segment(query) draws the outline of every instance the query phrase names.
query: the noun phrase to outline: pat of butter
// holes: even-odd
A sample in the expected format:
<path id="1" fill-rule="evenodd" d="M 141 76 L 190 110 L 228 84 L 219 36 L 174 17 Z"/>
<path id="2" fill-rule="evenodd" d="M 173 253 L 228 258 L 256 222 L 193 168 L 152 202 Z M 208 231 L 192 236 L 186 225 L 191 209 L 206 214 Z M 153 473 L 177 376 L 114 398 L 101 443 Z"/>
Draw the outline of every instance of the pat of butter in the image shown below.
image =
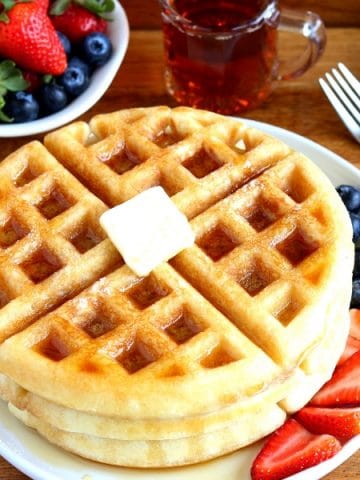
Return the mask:
<path id="1" fill-rule="evenodd" d="M 185 215 L 179 211 L 162 187 L 157 186 L 144 191 L 127 201 L 103 213 L 100 219 L 100 223 L 115 246 L 119 251 L 127 265 L 139 276 L 146 276 L 160 263 L 168 260 L 184 249 L 193 245 L 194 241 L 194 234 Z"/>

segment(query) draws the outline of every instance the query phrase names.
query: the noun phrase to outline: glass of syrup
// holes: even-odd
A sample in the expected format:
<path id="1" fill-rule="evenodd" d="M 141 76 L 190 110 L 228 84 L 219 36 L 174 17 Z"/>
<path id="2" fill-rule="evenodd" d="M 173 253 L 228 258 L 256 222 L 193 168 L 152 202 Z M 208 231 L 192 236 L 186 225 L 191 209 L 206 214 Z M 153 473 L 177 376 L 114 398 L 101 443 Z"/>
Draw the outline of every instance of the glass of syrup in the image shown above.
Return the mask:
<path id="1" fill-rule="evenodd" d="M 315 63 L 323 51 L 326 39 L 324 25 L 319 16 L 311 12 L 280 11 L 276 0 L 160 0 L 162 12 L 165 52 L 165 79 L 168 92 L 181 104 L 206 109 L 225 114 L 235 114 L 258 107 L 269 95 L 275 80 L 294 78 L 301 75 Z M 286 30 L 300 34 L 307 38 L 307 45 L 300 58 L 291 61 L 291 70 L 285 73 L 282 67 L 280 73 L 277 45 L 278 30 Z"/>

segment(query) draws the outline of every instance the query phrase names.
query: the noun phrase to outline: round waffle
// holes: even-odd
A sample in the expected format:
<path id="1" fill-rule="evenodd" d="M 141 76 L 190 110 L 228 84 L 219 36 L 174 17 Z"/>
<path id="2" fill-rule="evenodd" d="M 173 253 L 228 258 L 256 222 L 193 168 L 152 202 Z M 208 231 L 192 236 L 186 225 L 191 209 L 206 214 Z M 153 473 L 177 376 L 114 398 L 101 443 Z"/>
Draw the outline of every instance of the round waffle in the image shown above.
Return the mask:
<path id="1" fill-rule="evenodd" d="M 2 249 L 0 273 L 6 279 L 5 265 L 14 264 L 27 278 L 23 288 L 19 283 L 0 312 L 4 342 L 0 346 L 1 396 L 10 403 L 12 412 L 51 441 L 71 451 L 102 462 L 132 466 L 161 467 L 198 462 L 229 452 L 263 437 L 282 423 L 287 414 L 301 408 L 330 376 L 345 344 L 349 323 L 348 316 L 353 258 L 352 229 L 348 214 L 330 182 L 310 160 L 275 139 L 234 120 L 207 112 L 185 108 L 156 107 L 148 109 L 133 109 L 95 117 L 89 124 L 77 122 L 45 136 L 45 148 L 36 142 L 28 145 L 4 162 L 9 174 L 3 199 L 20 197 L 24 212 L 36 209 L 28 233 Z M 163 187 L 175 204 L 187 217 L 196 236 L 195 245 L 156 267 L 147 278 L 137 277 L 122 261 L 98 225 L 98 217 L 107 207 L 116 205 L 157 184 Z M 32 148 L 41 151 L 61 177 L 61 195 L 72 200 L 70 212 L 57 212 L 48 219 L 44 213 L 42 195 L 59 200 L 59 181 L 47 190 L 38 186 L 46 183 L 46 172 L 31 170 L 30 181 L 16 186 L 17 166 Z M 37 244 L 29 240 L 40 235 L 48 227 L 56 238 L 47 248 L 61 257 L 57 270 L 38 280 L 40 264 L 22 258 L 36 258 Z M 72 260 L 74 238 L 90 228 L 99 237 L 86 251 Z M 89 214 L 71 215 L 89 197 Z M 37 303 L 42 291 L 54 301 Z M 26 315 L 30 297 L 32 316 Z M 82 195 L 72 193 L 75 186 Z M 49 264 L 52 257 L 43 255 Z"/>

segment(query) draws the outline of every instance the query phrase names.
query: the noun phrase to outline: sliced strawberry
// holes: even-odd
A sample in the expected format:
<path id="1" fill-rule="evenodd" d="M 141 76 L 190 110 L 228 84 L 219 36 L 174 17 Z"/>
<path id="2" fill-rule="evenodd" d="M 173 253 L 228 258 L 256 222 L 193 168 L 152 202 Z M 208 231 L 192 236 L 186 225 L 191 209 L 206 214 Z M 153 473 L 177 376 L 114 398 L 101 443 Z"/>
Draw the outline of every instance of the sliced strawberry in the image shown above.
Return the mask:
<path id="1" fill-rule="evenodd" d="M 337 367 L 332 377 L 319 391 L 312 399 L 310 403 L 312 405 L 325 406 L 329 407 L 334 406 L 360 406 L 360 351 L 359 350 L 338 367 Z"/>
<path id="2" fill-rule="evenodd" d="M 313 466 L 335 455 L 341 448 L 340 442 L 334 437 L 330 435 L 314 435 L 308 431 L 294 419 L 290 419 L 269 437 L 264 446 L 256 458 L 252 466 L 251 473 L 252 480 L 279 480 Z"/>
<path id="3" fill-rule="evenodd" d="M 356 339 L 360 340 L 360 310 L 358 309 L 351 309 L 350 312 L 351 325 L 350 328 L 350 336 Z"/>
<path id="4" fill-rule="evenodd" d="M 344 350 L 339 360 L 337 365 L 341 365 L 342 364 L 355 353 L 360 350 L 360 340 L 353 337 L 349 336 Z"/>
<path id="5" fill-rule="evenodd" d="M 341 440 L 345 441 L 360 433 L 360 407 L 352 408 L 333 408 L 311 407 L 305 407 L 296 414 L 295 418 L 306 428 L 314 434 L 322 434 L 326 433 L 332 435 Z"/>
<path id="6" fill-rule="evenodd" d="M 344 362 L 357 351 L 360 350 L 360 309 L 350 309 L 350 321 L 351 321 L 349 334 L 345 348 L 337 364 L 340 365 Z"/>

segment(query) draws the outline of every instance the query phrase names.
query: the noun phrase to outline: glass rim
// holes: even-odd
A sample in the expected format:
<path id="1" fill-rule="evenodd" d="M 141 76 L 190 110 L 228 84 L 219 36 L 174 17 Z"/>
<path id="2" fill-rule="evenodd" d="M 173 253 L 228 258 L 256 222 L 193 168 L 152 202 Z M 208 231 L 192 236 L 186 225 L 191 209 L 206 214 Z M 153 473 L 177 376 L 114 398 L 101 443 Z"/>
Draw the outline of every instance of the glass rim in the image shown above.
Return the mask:
<path id="1" fill-rule="evenodd" d="M 237 26 L 230 29 L 214 31 L 209 28 L 198 25 L 180 15 L 177 11 L 171 4 L 170 0 L 159 0 L 160 3 L 163 9 L 162 14 L 171 20 L 176 26 L 181 27 L 188 32 L 199 33 L 210 36 L 217 36 L 221 35 L 242 33 L 244 31 L 255 30 L 261 27 L 265 21 L 271 18 L 274 13 L 278 11 L 277 0 L 268 0 L 268 4 L 255 16 L 249 20 L 245 21 Z"/>

